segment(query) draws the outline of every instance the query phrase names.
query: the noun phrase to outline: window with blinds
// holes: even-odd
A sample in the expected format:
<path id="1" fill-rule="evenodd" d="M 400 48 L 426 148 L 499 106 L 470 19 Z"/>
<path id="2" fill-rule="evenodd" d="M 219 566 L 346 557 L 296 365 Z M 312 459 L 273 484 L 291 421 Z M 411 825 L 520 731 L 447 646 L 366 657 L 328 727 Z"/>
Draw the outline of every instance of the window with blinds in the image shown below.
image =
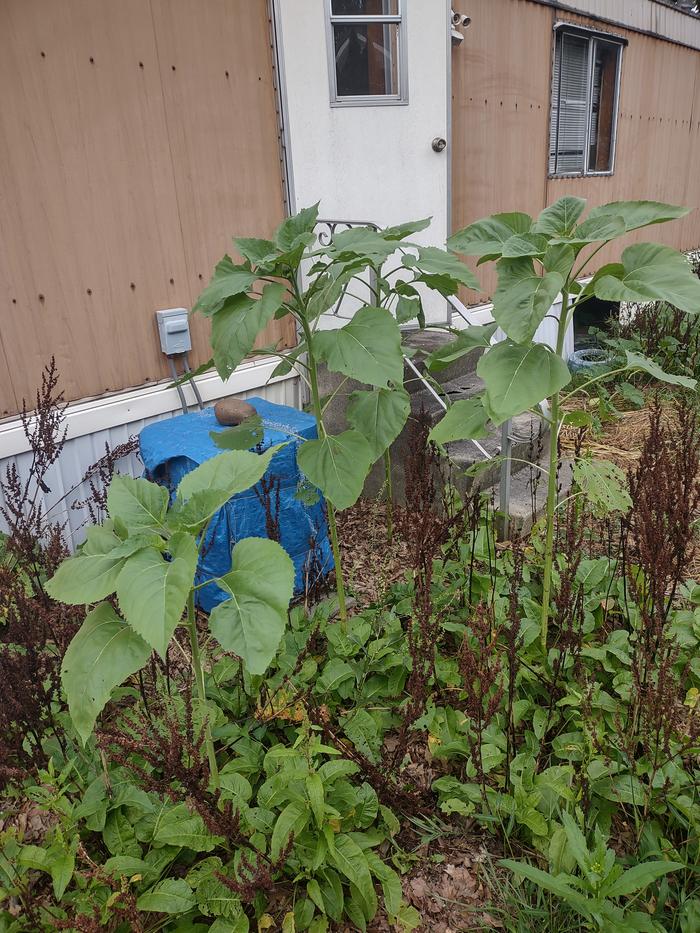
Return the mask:
<path id="1" fill-rule="evenodd" d="M 610 173 L 613 169 L 618 87 L 622 44 L 598 37 L 559 29 L 556 34 L 552 88 L 549 158 L 549 174 L 554 175 L 581 175 Z"/>

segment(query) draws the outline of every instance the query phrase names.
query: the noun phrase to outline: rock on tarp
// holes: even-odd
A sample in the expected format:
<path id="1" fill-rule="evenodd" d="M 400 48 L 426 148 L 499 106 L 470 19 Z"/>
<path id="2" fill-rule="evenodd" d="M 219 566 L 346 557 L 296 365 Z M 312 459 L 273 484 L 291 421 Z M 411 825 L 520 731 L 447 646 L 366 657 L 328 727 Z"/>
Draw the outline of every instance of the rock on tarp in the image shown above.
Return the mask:
<path id="1" fill-rule="evenodd" d="M 296 572 L 295 587 L 299 593 L 334 568 L 322 498 L 312 505 L 305 505 L 297 493 L 305 479 L 297 465 L 297 449 L 303 440 L 317 437 L 315 419 L 307 413 L 255 397 L 248 400 L 263 420 L 264 436 L 258 448 L 261 452 L 278 443 L 289 442 L 273 458 L 264 479 L 279 481 L 279 522 L 280 542 L 293 560 Z M 178 416 L 149 425 L 140 433 L 140 452 L 148 478 L 167 487 L 173 497 L 181 479 L 201 463 L 222 453 L 210 437 L 210 433 L 228 430 L 216 421 L 213 408 L 200 412 Z M 197 583 L 223 575 L 231 569 L 231 551 L 237 541 L 247 537 L 266 537 L 266 516 L 259 485 L 236 495 L 222 508 L 211 523 L 203 548 L 197 575 Z M 208 612 L 227 596 L 217 585 L 212 584 L 197 591 L 198 604 Z M 273 514 L 276 507 L 276 495 L 272 492 Z"/>

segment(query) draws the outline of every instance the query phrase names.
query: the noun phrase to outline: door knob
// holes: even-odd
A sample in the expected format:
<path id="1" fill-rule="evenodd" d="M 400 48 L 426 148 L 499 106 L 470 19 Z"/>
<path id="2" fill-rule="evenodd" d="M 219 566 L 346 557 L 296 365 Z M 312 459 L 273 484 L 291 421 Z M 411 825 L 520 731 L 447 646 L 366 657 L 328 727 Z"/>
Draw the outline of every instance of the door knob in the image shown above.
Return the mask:
<path id="1" fill-rule="evenodd" d="M 432 148 L 436 153 L 440 153 L 444 151 L 447 146 L 447 142 L 445 138 L 441 137 L 435 137 L 432 141 Z"/>

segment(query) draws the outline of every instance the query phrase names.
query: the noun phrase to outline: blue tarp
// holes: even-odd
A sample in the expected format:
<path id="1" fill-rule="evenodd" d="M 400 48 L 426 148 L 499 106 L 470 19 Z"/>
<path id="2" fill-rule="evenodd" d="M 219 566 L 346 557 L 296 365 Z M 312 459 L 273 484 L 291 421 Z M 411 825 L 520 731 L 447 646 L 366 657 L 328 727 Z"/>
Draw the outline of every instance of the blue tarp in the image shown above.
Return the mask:
<path id="1" fill-rule="evenodd" d="M 315 419 L 307 413 L 255 397 L 247 399 L 263 420 L 264 438 L 258 448 L 261 452 L 276 444 L 287 441 L 287 445 L 274 455 L 264 479 L 279 481 L 279 524 L 280 542 L 294 562 L 296 573 L 295 586 L 298 593 L 313 585 L 334 567 L 323 503 L 320 498 L 314 505 L 306 505 L 296 496 L 304 478 L 298 469 L 296 455 L 301 439 L 314 439 L 317 435 Z M 140 452 L 148 478 L 166 486 L 173 495 L 182 478 L 201 463 L 224 452 L 211 440 L 210 432 L 226 431 L 216 420 L 213 408 L 199 412 L 178 416 L 149 425 L 140 433 Z M 223 507 L 212 522 L 203 545 L 197 577 L 197 583 L 220 576 L 231 570 L 231 550 L 237 541 L 250 536 L 266 537 L 266 510 L 258 495 L 261 491 L 259 483 L 255 488 L 236 495 Z M 211 584 L 197 591 L 199 605 L 208 612 L 226 597 L 219 587 Z M 272 505 L 274 513 L 277 496 L 272 493 Z"/>

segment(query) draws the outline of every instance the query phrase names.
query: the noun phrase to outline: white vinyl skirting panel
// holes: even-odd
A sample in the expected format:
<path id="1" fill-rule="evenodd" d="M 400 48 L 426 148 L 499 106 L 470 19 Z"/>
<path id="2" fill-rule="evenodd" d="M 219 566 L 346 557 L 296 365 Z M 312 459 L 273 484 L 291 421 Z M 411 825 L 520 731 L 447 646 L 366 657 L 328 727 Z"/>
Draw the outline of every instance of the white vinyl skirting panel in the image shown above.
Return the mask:
<path id="1" fill-rule="evenodd" d="M 73 508 L 74 504 L 89 496 L 89 486 L 80 482 L 90 466 L 105 454 L 105 444 L 113 449 L 141 431 L 147 424 L 182 413 L 177 391 L 166 382 L 154 386 L 72 404 L 66 411 L 67 440 L 58 462 L 52 466 L 46 480 L 49 492 L 42 494 L 43 507 L 53 520 L 65 524 L 65 535 L 70 546 L 75 547 L 83 540 L 85 523 L 90 520 L 85 510 Z M 292 375 L 268 382 L 278 360 L 265 359 L 242 365 L 225 384 L 217 375 L 207 374 L 196 379 L 205 404 L 212 404 L 221 397 L 232 395 L 242 398 L 258 396 L 279 404 L 300 408 L 300 387 L 298 379 Z M 0 477 L 4 478 L 8 467 L 14 463 L 21 478 L 26 478 L 31 465 L 31 454 L 18 418 L 0 424 Z M 136 455 L 119 462 L 118 470 L 138 477 L 144 468 Z M 184 386 L 187 401 L 193 400 L 192 388 Z M 5 504 L 0 491 L 0 505 Z M 1 517 L 0 530 L 5 530 Z M 198 410 L 193 403 L 190 411 Z"/>

